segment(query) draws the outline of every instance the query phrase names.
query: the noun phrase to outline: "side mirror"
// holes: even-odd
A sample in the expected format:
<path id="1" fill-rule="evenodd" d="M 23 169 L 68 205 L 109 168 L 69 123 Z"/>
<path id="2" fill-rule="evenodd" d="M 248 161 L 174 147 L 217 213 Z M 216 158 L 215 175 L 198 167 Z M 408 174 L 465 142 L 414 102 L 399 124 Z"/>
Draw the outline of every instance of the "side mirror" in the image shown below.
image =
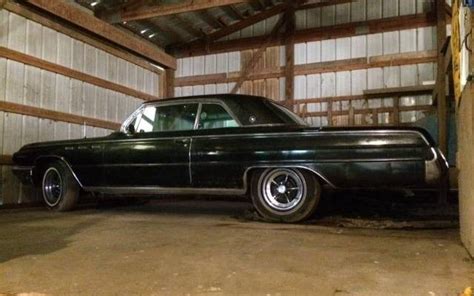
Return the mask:
<path id="1" fill-rule="evenodd" d="M 127 130 L 126 128 L 127 133 L 132 134 L 134 134 L 136 132 L 135 127 L 133 123 L 132 123 L 128 125 Z"/>

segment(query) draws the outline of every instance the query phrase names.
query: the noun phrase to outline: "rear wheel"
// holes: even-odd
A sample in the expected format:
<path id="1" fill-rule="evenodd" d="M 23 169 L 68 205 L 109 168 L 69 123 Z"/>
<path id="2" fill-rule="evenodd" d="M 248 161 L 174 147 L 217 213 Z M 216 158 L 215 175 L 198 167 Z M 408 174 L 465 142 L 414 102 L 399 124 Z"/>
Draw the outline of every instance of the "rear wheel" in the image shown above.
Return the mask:
<path id="1" fill-rule="evenodd" d="M 273 222 L 279 222 L 292 223 L 301 221 L 307 218 L 313 214 L 319 202 L 321 191 L 321 187 L 315 176 L 304 170 L 289 168 L 272 168 L 257 172 L 252 176 L 251 193 L 253 203 L 256 209 L 265 220 Z"/>
<path id="2" fill-rule="evenodd" d="M 42 179 L 42 191 L 43 199 L 47 207 L 55 211 L 69 211 L 74 208 L 79 198 L 80 188 L 69 169 L 64 163 L 57 161 L 47 166 Z"/>

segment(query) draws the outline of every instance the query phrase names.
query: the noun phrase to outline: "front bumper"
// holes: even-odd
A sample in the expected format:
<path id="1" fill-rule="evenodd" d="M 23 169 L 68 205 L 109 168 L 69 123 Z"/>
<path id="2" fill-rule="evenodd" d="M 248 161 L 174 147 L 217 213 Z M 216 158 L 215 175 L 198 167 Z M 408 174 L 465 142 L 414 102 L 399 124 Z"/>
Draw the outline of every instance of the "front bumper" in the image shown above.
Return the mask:
<path id="1" fill-rule="evenodd" d="M 12 169 L 13 174 L 24 184 L 27 185 L 31 185 L 34 183 L 33 180 L 33 168 L 35 167 L 29 166 L 14 166 Z"/>

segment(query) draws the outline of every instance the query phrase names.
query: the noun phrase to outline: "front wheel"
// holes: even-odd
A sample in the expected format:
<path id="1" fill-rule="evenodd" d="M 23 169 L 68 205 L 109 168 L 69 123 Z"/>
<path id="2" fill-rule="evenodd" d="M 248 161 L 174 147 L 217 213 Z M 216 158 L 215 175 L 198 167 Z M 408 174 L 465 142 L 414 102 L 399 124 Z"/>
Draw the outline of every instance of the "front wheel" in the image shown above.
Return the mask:
<path id="1" fill-rule="evenodd" d="M 310 173 L 304 170 L 289 168 L 270 168 L 255 173 L 252 178 L 251 189 L 251 195 L 253 203 L 256 209 L 265 220 L 272 222 L 277 222 L 294 223 L 306 219 L 313 214 L 319 202 L 321 191 L 321 187 L 316 177 Z"/>
<path id="2" fill-rule="evenodd" d="M 42 179 L 42 193 L 44 201 L 47 207 L 51 209 L 51 210 L 63 212 L 72 210 L 75 206 L 79 198 L 80 188 L 69 169 L 63 162 L 56 161 L 47 166 Z"/>

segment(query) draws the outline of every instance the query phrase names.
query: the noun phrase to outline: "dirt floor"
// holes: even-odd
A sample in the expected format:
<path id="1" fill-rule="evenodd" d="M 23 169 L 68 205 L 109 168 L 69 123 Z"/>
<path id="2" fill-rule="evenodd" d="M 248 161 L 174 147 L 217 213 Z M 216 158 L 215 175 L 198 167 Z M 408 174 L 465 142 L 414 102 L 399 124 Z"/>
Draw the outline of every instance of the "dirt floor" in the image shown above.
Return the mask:
<path id="1" fill-rule="evenodd" d="M 474 285 L 474 265 L 460 242 L 455 210 L 449 209 L 433 212 L 434 207 L 405 205 L 388 201 L 381 206 L 373 207 L 375 203 L 370 199 L 351 201 L 340 199 L 338 203 L 325 204 L 311 222 L 298 225 L 271 224 L 260 222 L 248 203 L 230 199 L 224 200 L 168 199 L 154 200 L 143 206 L 126 206 L 106 203 L 99 206 L 86 206 L 72 213 L 58 214 L 41 209 L 0 211 L 0 294 L 33 293 L 52 295 L 378 295 L 458 295 L 464 288 Z"/>

